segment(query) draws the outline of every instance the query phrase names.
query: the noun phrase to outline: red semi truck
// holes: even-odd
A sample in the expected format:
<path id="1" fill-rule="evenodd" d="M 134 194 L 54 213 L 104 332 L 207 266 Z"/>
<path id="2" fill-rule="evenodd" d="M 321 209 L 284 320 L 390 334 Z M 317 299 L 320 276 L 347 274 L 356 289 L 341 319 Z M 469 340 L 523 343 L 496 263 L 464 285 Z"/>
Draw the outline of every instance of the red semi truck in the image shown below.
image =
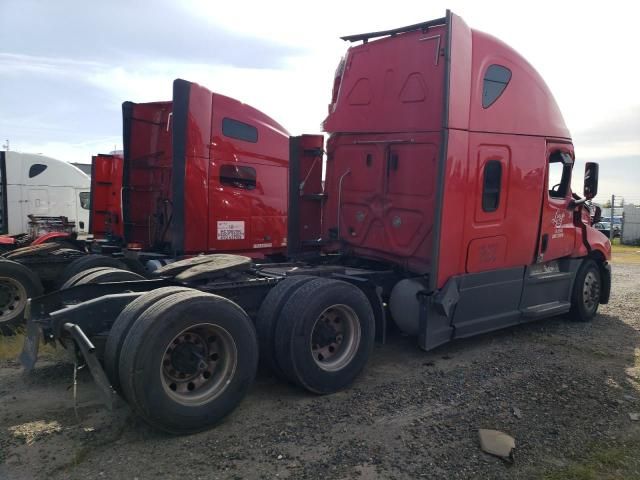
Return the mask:
<path id="1" fill-rule="evenodd" d="M 100 240 L 88 242 L 57 237 L 61 244 L 34 245 L 28 248 L 10 252 L 7 261 L 0 262 L 0 332 L 9 333 L 22 322 L 27 299 L 61 286 L 76 277 L 72 283 L 91 281 L 113 281 L 140 279 L 159 266 L 184 256 L 215 252 L 230 252 L 262 259 L 282 258 L 286 250 L 289 134 L 280 124 L 255 108 L 186 80 L 176 79 L 173 84 L 173 101 L 146 103 L 124 102 L 123 107 L 123 155 L 99 155 L 93 158 L 90 229 Z"/>
<path id="2" fill-rule="evenodd" d="M 121 240 L 123 245 L 134 244 L 144 252 L 166 253 L 173 256 L 221 251 L 236 252 L 262 258 L 286 250 L 286 226 L 288 161 L 288 134 L 282 126 L 261 112 L 234 99 L 210 91 L 196 84 L 182 80 L 175 80 L 172 101 L 147 103 L 124 102 L 123 107 L 123 133 L 124 151 L 122 155 L 100 155 L 93 158 L 92 197 L 92 228 L 97 237 L 109 236 Z"/>
<path id="3" fill-rule="evenodd" d="M 254 378 L 259 355 L 281 377 L 317 394 L 332 393 L 350 384 L 366 364 L 375 340 L 384 342 L 387 323 L 393 321 L 427 350 L 455 339 L 558 314 L 567 314 L 581 322 L 595 317 L 599 303 L 608 303 L 610 287 L 610 241 L 593 228 L 589 202 L 597 192 L 598 164 L 587 163 L 582 199 L 570 187 L 575 157 L 570 135 L 551 93 L 538 73 L 516 52 L 494 37 L 469 28 L 461 18 L 447 11 L 446 17 L 393 30 L 344 37 L 348 42 L 363 42 L 350 48 L 338 67 L 328 116 L 323 125 L 327 133 L 325 190 L 321 190 L 323 137 L 311 135 L 290 138 L 288 263 L 258 264 L 240 256 L 203 256 L 165 266 L 150 280 L 80 285 L 31 300 L 27 339 L 21 358 L 27 370 L 34 367 L 40 335 L 74 349 L 87 362 L 109 405 L 118 391 L 148 423 L 175 434 L 204 430 L 230 412 L 245 395 Z"/>

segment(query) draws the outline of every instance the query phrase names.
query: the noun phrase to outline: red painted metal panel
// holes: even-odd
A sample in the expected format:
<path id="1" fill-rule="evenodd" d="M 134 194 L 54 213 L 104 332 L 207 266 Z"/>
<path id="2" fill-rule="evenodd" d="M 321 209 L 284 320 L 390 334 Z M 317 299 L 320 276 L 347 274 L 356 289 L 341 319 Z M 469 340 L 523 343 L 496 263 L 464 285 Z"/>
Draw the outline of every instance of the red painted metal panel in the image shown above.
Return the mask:
<path id="1" fill-rule="evenodd" d="M 123 184 L 126 200 L 123 205 L 126 223 L 125 227 L 126 241 L 130 243 L 139 243 L 146 249 L 152 248 L 159 249 L 171 242 L 170 231 L 167 227 L 168 220 L 172 214 L 171 209 L 172 191 L 171 187 L 172 163 L 172 138 L 170 124 L 170 116 L 172 109 L 172 102 L 152 102 L 132 105 L 130 121 L 129 137 L 123 141 L 130 148 L 125 153 L 125 162 Z"/>
<path id="2" fill-rule="evenodd" d="M 402 132 L 437 131 L 442 127 L 443 87 L 445 63 L 441 53 L 445 47 L 446 38 L 444 25 L 428 29 L 426 33 L 415 31 L 351 47 L 346 54 L 341 78 L 337 79 L 338 85 L 335 102 L 329 106 L 329 114 L 323 125 L 326 132 Z"/>
<path id="3" fill-rule="evenodd" d="M 243 252 L 252 256 L 257 256 L 285 250 L 287 238 L 288 162 L 289 151 L 288 132 L 274 120 L 250 106 L 223 95 L 213 94 L 209 172 L 209 220 L 208 247 L 210 251 L 226 251 Z M 256 142 L 232 137 L 233 132 L 223 131 L 224 119 L 240 122 L 257 132 Z M 221 178 L 221 168 L 240 177 L 250 173 L 255 183 L 232 182 L 230 178 Z"/>
<path id="4" fill-rule="evenodd" d="M 564 138 L 570 138 L 570 134 L 557 104 L 545 82 L 535 69 L 519 54 L 509 46 L 492 36 L 472 29 L 473 55 L 471 70 L 471 107 L 469 128 L 474 131 L 531 135 Z M 499 98 L 488 108 L 482 107 L 483 81 L 487 68 L 493 64 L 502 65 L 512 72 L 511 80 Z M 452 61 L 458 63 L 457 50 L 453 50 Z M 452 91 L 452 100 L 459 92 Z"/>
<path id="5" fill-rule="evenodd" d="M 90 222 L 91 232 L 96 239 L 102 239 L 108 237 L 124 238 L 124 229 L 122 215 L 122 191 L 123 159 L 121 155 L 110 155 L 100 154 L 92 157 L 91 198 Z"/>
<path id="6" fill-rule="evenodd" d="M 323 192 L 322 178 L 323 170 L 324 135 L 302 135 L 299 142 L 297 156 L 299 160 L 298 175 L 297 179 L 291 179 L 295 187 L 290 190 L 292 195 L 297 195 L 298 209 L 297 236 L 300 243 L 299 249 L 305 251 L 304 242 L 313 242 L 322 237 L 322 206 L 324 201 L 322 196 Z"/>
<path id="7" fill-rule="evenodd" d="M 327 199 L 323 213 L 325 237 L 343 240 L 334 244 L 332 248 L 337 249 L 346 244 L 356 254 L 391 261 L 402 265 L 411 270 L 425 272 L 429 270 L 435 196 L 436 161 L 439 149 L 440 133 L 412 133 L 376 135 L 333 135 L 328 144 L 328 159 L 326 169 L 326 187 Z"/>
<path id="8" fill-rule="evenodd" d="M 196 253 L 205 252 L 209 249 L 207 224 L 210 210 L 209 205 L 208 184 L 207 180 L 209 176 L 209 151 L 212 113 L 212 92 L 192 82 L 189 95 L 186 141 L 186 156 L 184 164 L 185 171 L 184 180 L 184 253 Z"/>

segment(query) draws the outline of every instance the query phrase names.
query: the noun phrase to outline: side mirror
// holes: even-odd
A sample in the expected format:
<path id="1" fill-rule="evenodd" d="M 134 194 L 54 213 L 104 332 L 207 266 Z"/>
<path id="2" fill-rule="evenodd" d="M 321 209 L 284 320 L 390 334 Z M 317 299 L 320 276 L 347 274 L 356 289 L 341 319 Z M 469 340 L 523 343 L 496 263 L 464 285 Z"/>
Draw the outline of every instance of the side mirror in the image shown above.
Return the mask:
<path id="1" fill-rule="evenodd" d="M 601 207 L 600 207 L 596 205 L 594 207 L 594 212 L 592 218 L 592 225 L 593 225 L 600 222 L 602 218 L 602 212 Z"/>
<path id="2" fill-rule="evenodd" d="M 584 197 L 588 200 L 593 199 L 597 195 L 598 187 L 598 181 L 599 167 L 598 163 L 592 162 L 587 162 L 585 166 L 584 184 L 583 193 Z"/>

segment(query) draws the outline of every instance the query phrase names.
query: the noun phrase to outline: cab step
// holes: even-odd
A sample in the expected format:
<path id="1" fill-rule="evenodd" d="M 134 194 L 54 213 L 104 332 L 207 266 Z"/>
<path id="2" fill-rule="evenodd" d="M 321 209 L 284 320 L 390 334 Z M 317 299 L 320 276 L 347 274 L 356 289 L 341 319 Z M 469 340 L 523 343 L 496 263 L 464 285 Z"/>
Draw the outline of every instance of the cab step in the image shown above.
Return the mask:
<path id="1" fill-rule="evenodd" d="M 568 301 L 555 301 L 547 303 L 533 306 L 523 309 L 522 312 L 523 317 L 533 319 L 558 315 L 569 312 L 572 304 Z"/>

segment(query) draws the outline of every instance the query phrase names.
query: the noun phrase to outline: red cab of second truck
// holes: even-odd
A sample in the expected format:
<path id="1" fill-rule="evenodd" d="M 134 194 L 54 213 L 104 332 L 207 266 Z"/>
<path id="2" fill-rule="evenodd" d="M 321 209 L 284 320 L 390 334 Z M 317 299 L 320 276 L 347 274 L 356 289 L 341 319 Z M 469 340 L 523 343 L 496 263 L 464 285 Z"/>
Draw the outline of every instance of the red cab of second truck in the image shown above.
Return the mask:
<path id="1" fill-rule="evenodd" d="M 153 250 L 175 255 L 222 251 L 259 257 L 284 251 L 287 241 L 287 224 L 288 132 L 271 118 L 254 108 L 231 98 L 212 92 L 194 83 L 178 79 L 174 82 L 173 101 L 146 103 L 124 102 L 123 107 L 123 154 L 94 156 L 92 184 L 92 230 L 96 238 L 119 237 L 127 244 L 134 244 L 146 250 Z"/>

